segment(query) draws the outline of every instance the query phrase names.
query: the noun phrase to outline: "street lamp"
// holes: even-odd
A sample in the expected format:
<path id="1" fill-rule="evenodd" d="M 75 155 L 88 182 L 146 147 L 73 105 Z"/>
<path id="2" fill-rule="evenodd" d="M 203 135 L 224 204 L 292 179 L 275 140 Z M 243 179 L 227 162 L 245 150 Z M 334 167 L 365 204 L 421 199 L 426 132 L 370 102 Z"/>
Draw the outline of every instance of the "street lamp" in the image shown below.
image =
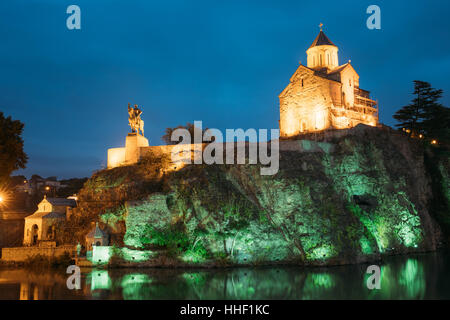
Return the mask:
<path id="1" fill-rule="evenodd" d="M 3 192 L 1 192 L 0 195 L 0 209 L 4 206 L 6 205 L 6 194 Z"/>
<path id="2" fill-rule="evenodd" d="M 5 207 L 9 199 L 8 194 L 8 192 L 7 191 L 3 189 L 4 190 L 0 190 L 0 208 Z"/>

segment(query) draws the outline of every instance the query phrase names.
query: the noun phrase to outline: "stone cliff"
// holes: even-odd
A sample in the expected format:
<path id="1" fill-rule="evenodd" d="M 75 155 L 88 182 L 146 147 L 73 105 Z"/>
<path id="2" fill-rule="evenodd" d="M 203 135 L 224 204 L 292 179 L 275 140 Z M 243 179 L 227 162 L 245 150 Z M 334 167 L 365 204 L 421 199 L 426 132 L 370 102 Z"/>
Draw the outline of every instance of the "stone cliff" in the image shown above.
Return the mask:
<path id="1" fill-rule="evenodd" d="M 361 125 L 356 128 L 306 136 L 280 142 L 280 170 L 275 176 L 261 176 L 258 165 L 192 165 L 163 176 L 161 169 L 169 162 L 165 157 L 143 159 L 136 165 L 116 168 L 98 172 L 86 183 L 79 196 L 79 207 L 66 228 L 66 238 L 82 241 L 89 228 L 89 223 L 98 219 L 102 227 L 109 230 L 114 247 L 112 261 L 120 262 L 131 261 L 147 265 L 217 265 L 290 263 L 302 265 L 325 265 L 355 263 L 375 260 L 386 254 L 398 254 L 434 250 L 448 242 L 450 231 L 450 159 L 448 151 L 422 144 L 386 127 L 374 128 Z"/>

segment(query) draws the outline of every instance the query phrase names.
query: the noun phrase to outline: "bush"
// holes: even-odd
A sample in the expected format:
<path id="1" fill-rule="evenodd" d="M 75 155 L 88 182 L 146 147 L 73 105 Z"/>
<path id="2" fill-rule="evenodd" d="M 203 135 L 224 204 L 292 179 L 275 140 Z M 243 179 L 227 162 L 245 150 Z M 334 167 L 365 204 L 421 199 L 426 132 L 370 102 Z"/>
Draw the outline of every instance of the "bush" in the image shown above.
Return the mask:
<path id="1" fill-rule="evenodd" d="M 41 255 L 35 255 L 25 260 L 24 263 L 26 267 L 30 267 L 34 269 L 42 269 L 55 268 L 66 267 L 74 263 L 70 256 L 68 252 L 66 252 L 62 255 L 57 257 L 52 257 Z"/>

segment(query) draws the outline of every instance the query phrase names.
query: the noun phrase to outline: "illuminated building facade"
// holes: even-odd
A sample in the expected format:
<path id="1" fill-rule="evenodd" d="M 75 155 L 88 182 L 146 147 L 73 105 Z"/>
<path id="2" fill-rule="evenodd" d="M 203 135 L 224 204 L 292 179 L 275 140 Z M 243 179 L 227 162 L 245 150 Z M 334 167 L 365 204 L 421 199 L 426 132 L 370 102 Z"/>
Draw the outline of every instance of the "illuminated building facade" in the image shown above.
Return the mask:
<path id="1" fill-rule="evenodd" d="M 280 137 L 289 137 L 304 133 L 316 132 L 328 129 L 343 129 L 353 127 L 361 123 L 372 126 L 378 125 L 378 111 L 377 102 L 370 98 L 370 92 L 359 88 L 359 76 L 350 62 L 339 66 L 338 47 L 331 42 L 321 29 L 319 34 L 307 52 L 307 67 L 301 64 L 291 78 L 289 84 L 279 96 L 280 102 Z"/>

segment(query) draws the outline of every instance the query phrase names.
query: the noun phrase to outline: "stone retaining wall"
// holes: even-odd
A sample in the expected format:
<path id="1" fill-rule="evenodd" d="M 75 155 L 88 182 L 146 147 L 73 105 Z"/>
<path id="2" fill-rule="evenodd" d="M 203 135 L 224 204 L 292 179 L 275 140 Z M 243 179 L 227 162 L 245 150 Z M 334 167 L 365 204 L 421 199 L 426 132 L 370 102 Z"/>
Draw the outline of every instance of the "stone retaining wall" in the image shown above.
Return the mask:
<path id="1" fill-rule="evenodd" d="M 66 252 L 70 254 L 74 249 L 74 246 L 70 245 L 64 245 L 66 246 L 52 247 L 23 247 L 7 248 L 3 248 L 2 251 L 1 260 L 6 261 L 13 261 L 17 262 L 24 261 L 34 256 L 40 255 L 48 257 L 57 257 L 62 256 Z"/>

